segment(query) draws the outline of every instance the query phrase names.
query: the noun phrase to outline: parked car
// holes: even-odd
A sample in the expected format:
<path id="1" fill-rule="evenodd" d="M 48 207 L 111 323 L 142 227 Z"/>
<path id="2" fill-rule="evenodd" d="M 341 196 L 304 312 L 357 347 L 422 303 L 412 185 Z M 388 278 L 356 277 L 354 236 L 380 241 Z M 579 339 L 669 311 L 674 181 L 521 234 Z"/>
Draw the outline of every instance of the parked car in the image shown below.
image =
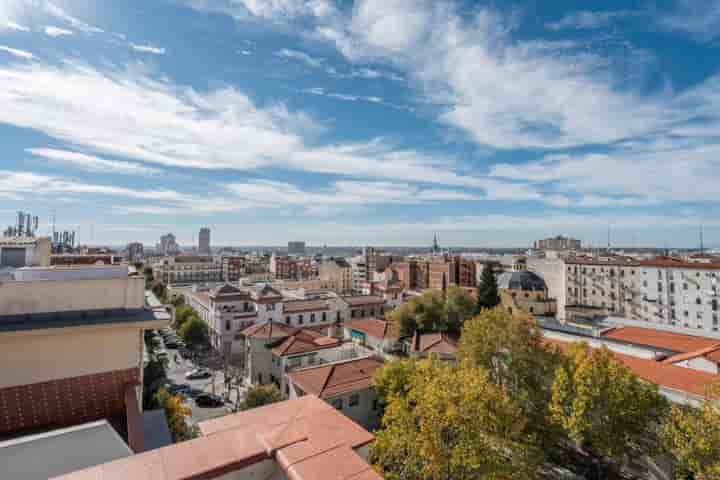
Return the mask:
<path id="1" fill-rule="evenodd" d="M 168 348 L 174 349 L 178 348 L 178 344 L 177 341 L 170 339 L 165 341 L 165 346 Z"/>
<path id="2" fill-rule="evenodd" d="M 169 394 L 175 395 L 180 394 L 184 394 L 190 390 L 192 390 L 190 386 L 186 384 L 171 384 L 166 388 Z"/>
<path id="3" fill-rule="evenodd" d="M 196 404 L 200 407 L 219 407 L 224 405 L 224 401 L 220 396 L 205 392 L 198 395 L 195 399 Z"/>
<path id="4" fill-rule="evenodd" d="M 202 369 L 196 369 L 189 372 L 185 375 L 185 378 L 191 380 L 208 378 L 212 376 L 212 374 L 209 370 L 200 368 Z"/>

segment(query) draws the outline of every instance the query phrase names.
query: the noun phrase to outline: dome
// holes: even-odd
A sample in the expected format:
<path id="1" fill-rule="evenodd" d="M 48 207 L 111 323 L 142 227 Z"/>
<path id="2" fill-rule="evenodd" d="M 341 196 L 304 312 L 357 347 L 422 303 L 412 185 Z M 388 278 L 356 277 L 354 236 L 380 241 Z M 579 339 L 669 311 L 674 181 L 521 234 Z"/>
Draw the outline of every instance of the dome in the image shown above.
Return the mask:
<path id="1" fill-rule="evenodd" d="M 534 273 L 527 271 L 514 271 L 502 273 L 498 278 L 498 287 L 502 289 L 537 291 L 543 291 L 546 289 L 546 285 L 543 279 Z"/>

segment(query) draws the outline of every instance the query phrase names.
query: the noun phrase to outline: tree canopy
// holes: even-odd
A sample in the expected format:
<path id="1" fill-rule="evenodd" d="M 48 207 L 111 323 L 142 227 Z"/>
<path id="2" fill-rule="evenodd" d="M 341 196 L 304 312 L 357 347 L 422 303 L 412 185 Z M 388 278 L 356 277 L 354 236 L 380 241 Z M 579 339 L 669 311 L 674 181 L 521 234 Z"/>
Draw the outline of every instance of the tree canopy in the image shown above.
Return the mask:
<path id="1" fill-rule="evenodd" d="M 663 443 L 665 447 L 677 461 L 677 466 L 676 478 L 694 478 L 698 480 L 720 480 L 720 382 L 710 390 L 708 397 L 700 408 L 673 406 L 671 411 L 663 427 Z"/>
<path id="2" fill-rule="evenodd" d="M 175 442 L 187 440 L 193 438 L 193 430 L 189 427 L 186 419 L 191 415 L 191 408 L 185 405 L 184 406 L 182 397 L 178 395 L 172 395 L 164 388 L 159 389 L 154 398 L 156 406 L 164 408 L 169 429 Z"/>
<path id="3" fill-rule="evenodd" d="M 478 286 L 478 292 L 475 309 L 475 314 L 481 313 L 483 309 L 491 309 L 500 304 L 500 297 L 498 291 L 498 286 L 496 277 L 492 265 L 486 265 L 482 273 L 480 282 Z"/>
<path id="4" fill-rule="evenodd" d="M 387 319 L 399 325 L 401 335 L 410 336 L 418 330 L 422 332 L 459 332 L 462 323 L 472 315 L 473 298 L 464 290 L 456 286 L 451 286 L 445 293 L 435 290 L 430 290 L 402 304 L 387 314 Z"/>
<path id="5" fill-rule="evenodd" d="M 556 371 L 552 391 L 550 409 L 552 418 L 581 449 L 611 459 L 620 464 L 643 455 L 656 452 L 660 444 L 659 421 L 665 416 L 667 404 L 654 385 L 641 381 L 624 365 L 614 359 L 613 354 L 606 348 L 593 349 L 583 342 L 570 345 L 563 361 Z"/>
<path id="6" fill-rule="evenodd" d="M 179 330 L 179 334 L 186 344 L 191 345 L 197 345 L 206 343 L 209 336 L 209 328 L 206 322 L 196 316 L 192 316 L 183 323 Z"/>
<path id="7" fill-rule="evenodd" d="M 186 321 L 192 318 L 199 318 L 195 310 L 191 307 L 187 305 L 180 305 L 175 310 L 175 315 L 174 324 L 175 328 L 180 329 Z"/>
<path id="8" fill-rule="evenodd" d="M 385 478 L 391 480 L 437 480 L 491 478 L 533 478 L 538 465 L 539 456 L 533 447 L 525 442 L 526 421 L 520 408 L 502 390 L 490 382 L 485 370 L 476 368 L 457 369 L 446 362 L 432 358 L 418 361 L 409 361 L 402 366 L 403 375 L 408 375 L 409 385 L 396 391 L 391 388 L 386 391 L 388 404 L 383 419 L 383 428 L 379 431 L 371 453 L 372 460 L 382 471 Z"/>
<path id="9" fill-rule="evenodd" d="M 256 385 L 249 388 L 243 401 L 240 406 L 240 410 L 247 410 L 270 404 L 275 403 L 281 400 L 281 395 L 279 390 L 276 385 L 272 384 L 266 385 Z"/>

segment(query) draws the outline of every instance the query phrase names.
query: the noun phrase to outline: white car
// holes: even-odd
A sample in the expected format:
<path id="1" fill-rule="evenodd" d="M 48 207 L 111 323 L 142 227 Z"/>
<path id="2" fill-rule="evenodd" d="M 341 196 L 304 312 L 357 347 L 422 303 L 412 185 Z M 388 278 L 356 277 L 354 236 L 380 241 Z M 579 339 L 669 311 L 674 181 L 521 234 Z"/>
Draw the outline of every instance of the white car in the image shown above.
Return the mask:
<path id="1" fill-rule="evenodd" d="M 185 378 L 189 380 L 199 379 L 203 379 L 208 378 L 212 376 L 212 374 L 209 370 L 205 369 L 196 369 L 189 372 L 185 375 Z"/>

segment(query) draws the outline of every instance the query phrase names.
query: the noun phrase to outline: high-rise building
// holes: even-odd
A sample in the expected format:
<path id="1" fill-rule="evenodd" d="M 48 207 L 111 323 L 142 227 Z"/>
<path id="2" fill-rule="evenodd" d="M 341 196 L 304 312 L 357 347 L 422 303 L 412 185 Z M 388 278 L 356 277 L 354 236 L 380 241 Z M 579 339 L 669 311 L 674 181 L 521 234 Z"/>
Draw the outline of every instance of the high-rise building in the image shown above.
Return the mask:
<path id="1" fill-rule="evenodd" d="M 161 236 L 160 242 L 157 246 L 158 253 L 161 255 L 166 255 L 170 256 L 175 255 L 180 252 L 179 246 L 176 241 L 176 237 L 171 233 Z"/>
<path id="2" fill-rule="evenodd" d="M 204 255 L 208 255 L 211 253 L 210 246 L 210 229 L 206 227 L 200 229 L 199 236 L 199 245 L 198 252 Z"/>
<path id="3" fill-rule="evenodd" d="M 134 242 L 127 245 L 127 257 L 128 261 L 132 263 L 141 262 L 144 258 L 144 248 L 142 243 Z"/>
<path id="4" fill-rule="evenodd" d="M 581 250 L 581 241 L 576 239 L 560 236 L 535 241 L 535 248 L 539 250 Z"/>
<path id="5" fill-rule="evenodd" d="M 301 256 L 305 255 L 305 241 L 289 241 L 288 244 L 288 255 L 296 255 Z"/>

